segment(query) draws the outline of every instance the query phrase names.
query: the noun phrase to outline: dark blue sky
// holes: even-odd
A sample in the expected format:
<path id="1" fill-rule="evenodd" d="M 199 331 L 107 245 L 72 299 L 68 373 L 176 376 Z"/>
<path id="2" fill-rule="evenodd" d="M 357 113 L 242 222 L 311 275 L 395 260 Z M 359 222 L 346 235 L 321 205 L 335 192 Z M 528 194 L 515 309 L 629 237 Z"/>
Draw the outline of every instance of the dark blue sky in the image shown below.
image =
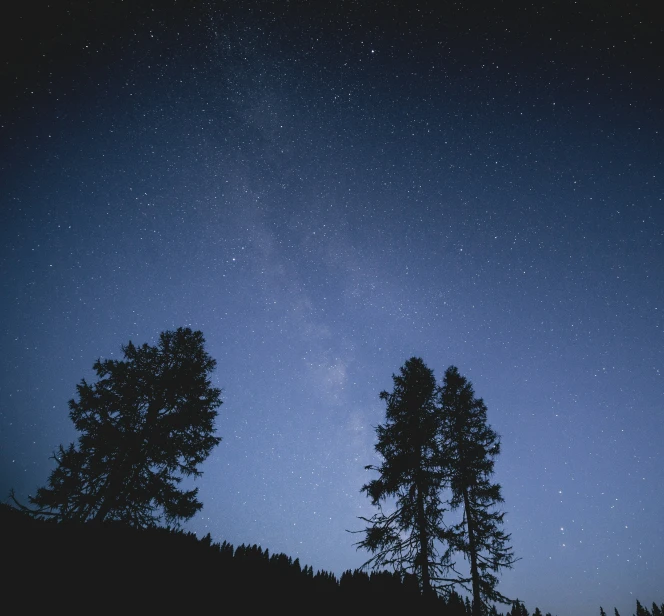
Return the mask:
<path id="1" fill-rule="evenodd" d="M 377 397 L 408 357 L 421 356 L 438 378 L 454 363 L 488 405 L 488 420 L 503 439 L 495 477 L 503 485 L 507 529 L 520 562 L 502 576 L 499 591 L 560 616 L 582 616 L 617 607 L 623 616 L 663 598 L 664 262 L 662 27 L 652 8 L 590 2 L 486 10 L 469 3 L 437 10 L 415 2 L 381 3 L 211 3 L 69 3 L 4 23 L 0 133 L 0 278 L 2 286 L 0 345 L 0 495 L 13 488 L 23 500 L 48 480 L 53 449 L 76 439 L 66 405 L 97 357 L 118 357 L 123 342 L 155 342 L 160 331 L 186 325 L 202 330 L 218 364 L 214 384 L 224 389 L 217 430 L 223 441 L 204 465 L 199 494 L 205 509 L 186 528 L 236 544 L 254 543 L 339 575 L 369 558 L 354 548 L 352 534 L 374 510 L 360 489 L 372 476 L 363 466 L 375 463 L 373 427 L 384 421 L 385 406 Z"/>

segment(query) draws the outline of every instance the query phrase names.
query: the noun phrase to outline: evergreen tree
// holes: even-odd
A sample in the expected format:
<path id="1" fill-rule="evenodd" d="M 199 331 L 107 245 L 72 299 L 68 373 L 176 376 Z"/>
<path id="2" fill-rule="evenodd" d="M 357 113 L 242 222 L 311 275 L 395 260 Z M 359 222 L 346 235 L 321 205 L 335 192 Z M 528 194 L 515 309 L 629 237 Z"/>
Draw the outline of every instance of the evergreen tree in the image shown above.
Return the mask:
<path id="1" fill-rule="evenodd" d="M 504 514 L 494 508 L 503 501 L 500 484 L 491 482 L 495 457 L 500 453 L 500 442 L 498 436 L 486 422 L 486 406 L 482 400 L 475 397 L 472 385 L 454 366 L 450 366 L 445 373 L 443 384 L 439 392 L 442 423 L 440 450 L 445 454 L 440 463 L 446 468 L 452 494 L 450 505 L 453 510 L 461 508 L 463 512 L 463 520 L 453 528 L 452 547 L 463 554 L 470 562 L 470 578 L 458 580 L 466 587 L 470 582 L 473 601 L 473 616 L 480 616 L 484 612 L 488 601 L 510 602 L 495 589 L 498 581 L 496 574 L 502 567 L 510 568 L 515 561 L 509 542 L 510 536 L 501 530 Z"/>
<path id="2" fill-rule="evenodd" d="M 614 608 L 614 616 L 620 616 L 619 612 L 618 612 L 617 608 Z"/>
<path id="3" fill-rule="evenodd" d="M 645 608 L 642 605 L 638 599 L 636 601 L 636 616 L 651 616 L 649 611 Z"/>
<path id="4" fill-rule="evenodd" d="M 424 594 L 429 595 L 445 569 L 446 555 L 440 556 L 438 552 L 439 542 L 445 539 L 442 523 L 443 508 L 440 498 L 442 480 L 438 464 L 438 439 L 439 423 L 436 411 L 436 385 L 433 373 L 420 358 L 413 357 L 405 362 L 398 375 L 393 375 L 394 390 L 390 393 L 383 391 L 379 397 L 386 402 L 386 423 L 375 428 L 378 441 L 374 448 L 383 460 L 379 466 L 369 465 L 366 469 L 379 472 L 379 477 L 363 486 L 362 491 L 366 493 L 379 511 L 370 518 L 360 518 L 370 525 L 363 531 L 366 537 L 355 545 L 369 551 L 374 555 L 364 564 L 375 569 L 387 566 L 401 573 L 411 572 L 417 575 Z M 394 511 L 387 513 L 381 508 L 384 502 L 393 497 L 396 501 Z"/>
<path id="5" fill-rule="evenodd" d="M 525 606 L 525 604 L 517 599 L 513 604 L 511 612 L 510 612 L 512 616 L 529 616 L 529 612 Z"/>
<path id="6" fill-rule="evenodd" d="M 654 601 L 652 604 L 652 611 L 651 609 L 652 616 L 663 616 L 662 614 L 662 610 Z"/>
<path id="7" fill-rule="evenodd" d="M 605 611 L 604 611 L 602 606 L 600 606 L 600 616 L 606 616 L 606 615 Z"/>
<path id="8" fill-rule="evenodd" d="M 533 616 L 542 616 L 542 614 L 539 608 L 537 607 L 536 607 L 533 613 Z M 606 616 L 605 614 L 604 616 Z"/>
<path id="9" fill-rule="evenodd" d="M 185 476 L 201 476 L 198 467 L 221 440 L 214 435 L 214 422 L 221 402 L 219 389 L 212 387 L 208 377 L 217 363 L 205 352 L 203 333 L 187 328 L 161 333 L 158 344 L 136 347 L 131 341 L 123 348 L 124 360 L 97 360 L 93 366 L 98 378 L 96 383 L 90 384 L 84 380 L 77 386 L 78 400 L 69 400 L 70 417 L 79 433 L 78 445 L 61 446 L 55 457 L 57 465 L 49 477 L 48 486 L 40 488 L 30 500 L 35 509 L 17 505 L 36 516 L 78 521 L 120 520 L 139 527 L 151 526 L 163 520 L 172 525 L 190 518 L 203 507 L 197 499 L 198 489 L 182 490 L 177 487 Z"/>
<path id="10" fill-rule="evenodd" d="M 455 591 L 453 590 L 447 595 L 447 608 L 445 612 L 446 616 L 466 616 L 466 609 L 463 598 Z"/>

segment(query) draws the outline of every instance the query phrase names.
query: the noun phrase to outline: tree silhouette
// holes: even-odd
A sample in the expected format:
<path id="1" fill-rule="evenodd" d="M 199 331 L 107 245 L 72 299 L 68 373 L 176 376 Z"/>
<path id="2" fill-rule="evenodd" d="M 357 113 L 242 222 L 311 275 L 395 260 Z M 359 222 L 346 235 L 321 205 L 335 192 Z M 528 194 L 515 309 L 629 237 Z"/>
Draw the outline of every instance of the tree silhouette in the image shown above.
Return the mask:
<path id="1" fill-rule="evenodd" d="M 439 556 L 437 546 L 446 537 L 442 525 L 443 507 L 440 499 L 441 477 L 438 466 L 438 419 L 436 415 L 436 385 L 433 373 L 420 358 L 412 357 L 401 367 L 399 375 L 393 375 L 394 390 L 390 393 L 383 391 L 379 397 L 386 402 L 386 422 L 376 428 L 377 442 L 375 449 L 382 459 L 380 466 L 368 465 L 366 469 L 378 472 L 380 476 L 361 487 L 379 511 L 370 518 L 360 517 L 370 525 L 363 531 L 366 537 L 355 545 L 374 554 L 363 566 L 376 569 L 387 566 L 403 574 L 408 572 L 416 574 L 424 595 L 432 594 L 433 582 L 446 567 L 446 554 Z M 394 499 L 394 510 L 388 513 L 382 506 L 389 499 L 390 508 Z"/>
<path id="2" fill-rule="evenodd" d="M 511 610 L 508 614 L 510 616 L 529 616 L 528 611 L 526 608 L 524 603 L 517 599 L 513 602 Z M 475 608 L 475 604 L 473 604 L 473 611 Z"/>
<path id="3" fill-rule="evenodd" d="M 47 487 L 42 487 L 28 501 L 37 508 L 20 507 L 36 516 L 78 521 L 120 520 L 139 527 L 152 526 L 163 520 L 172 525 L 190 518 L 203 507 L 197 499 L 198 489 L 182 490 L 177 488 L 184 476 L 201 476 L 198 466 L 221 440 L 214 435 L 214 423 L 221 400 L 221 390 L 211 386 L 209 375 L 217 364 L 204 349 L 204 335 L 187 327 L 161 333 L 157 346 L 143 345 L 137 348 L 131 341 L 122 348 L 124 360 L 97 360 L 93 366 L 98 378 L 93 385 L 83 380 L 77 386 L 78 400 L 69 400 L 70 417 L 80 434 L 77 446 L 60 447 L 54 457 L 58 465 L 50 475 Z"/>
<path id="4" fill-rule="evenodd" d="M 516 561 L 508 544 L 510 536 L 501 530 L 504 514 L 495 510 L 495 506 L 503 501 L 500 484 L 490 482 L 494 466 L 494 459 L 500 452 L 500 443 L 497 435 L 486 422 L 486 406 L 482 399 L 476 398 L 471 383 L 461 375 L 455 366 L 450 366 L 445 373 L 443 384 L 439 392 L 442 423 L 440 450 L 445 454 L 442 463 L 446 465 L 452 494 L 450 505 L 453 510 L 461 508 L 463 512 L 463 520 L 453 528 L 452 547 L 463 554 L 470 561 L 470 579 L 459 579 L 466 589 L 469 581 L 473 599 L 472 608 L 474 616 L 480 616 L 485 610 L 487 601 L 511 602 L 495 589 L 498 581 L 495 574 L 503 567 L 510 567 Z"/>

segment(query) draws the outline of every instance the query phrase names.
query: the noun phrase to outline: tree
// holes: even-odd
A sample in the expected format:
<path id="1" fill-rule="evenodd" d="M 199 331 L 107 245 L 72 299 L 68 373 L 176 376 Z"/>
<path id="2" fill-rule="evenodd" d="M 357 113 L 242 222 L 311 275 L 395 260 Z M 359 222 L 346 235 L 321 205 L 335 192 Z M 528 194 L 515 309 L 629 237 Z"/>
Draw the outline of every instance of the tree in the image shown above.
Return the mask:
<path id="1" fill-rule="evenodd" d="M 386 422 L 376 428 L 377 442 L 374 448 L 383 460 L 379 466 L 368 465 L 365 469 L 379 472 L 379 477 L 361 487 L 379 511 L 370 518 L 360 517 L 370 525 L 363 531 L 366 537 L 355 545 L 374 554 L 363 566 L 376 569 L 387 566 L 401 573 L 415 573 L 424 594 L 432 595 L 433 582 L 445 568 L 446 554 L 440 559 L 437 545 L 446 538 L 442 526 L 443 507 L 440 498 L 442 479 L 438 465 L 438 432 L 439 424 L 435 405 L 437 388 L 433 373 L 420 358 L 412 357 L 402 366 L 399 375 L 393 375 L 394 390 L 390 393 L 382 391 L 379 398 L 386 402 Z M 395 499 L 394 510 L 390 513 L 383 511 L 383 504 L 389 499 Z"/>
<path id="2" fill-rule="evenodd" d="M 637 598 L 636 603 L 636 616 L 651 616 L 649 611 L 648 609 L 643 607 L 639 600 Z"/>
<path id="3" fill-rule="evenodd" d="M 526 608 L 524 603 L 516 599 L 512 604 L 512 608 L 510 612 L 509 611 L 509 616 L 529 616 Z M 473 611 L 475 608 L 475 603 L 473 603 Z"/>
<path id="4" fill-rule="evenodd" d="M 487 408 L 482 399 L 476 398 L 471 383 L 461 375 L 455 366 L 450 366 L 446 371 L 439 395 L 442 423 L 439 450 L 445 453 L 441 464 L 445 466 L 451 492 L 450 506 L 452 510 L 462 508 L 463 520 L 454 527 L 450 540 L 454 550 L 462 553 L 470 562 L 470 578 L 458 580 L 473 594 L 473 616 L 480 616 L 486 609 L 487 601 L 511 602 L 495 589 L 498 581 L 495 574 L 503 567 L 510 568 L 515 561 L 512 551 L 508 544 L 510 536 L 500 529 L 505 514 L 494 509 L 496 505 L 503 502 L 500 485 L 491 481 L 495 457 L 500 453 L 500 442 L 497 435 L 486 422 Z"/>
<path id="5" fill-rule="evenodd" d="M 29 501 L 36 509 L 18 505 L 36 516 L 78 521 L 120 520 L 135 526 L 152 526 L 163 520 L 174 525 L 191 517 L 203 507 L 197 499 L 198 489 L 184 490 L 177 488 L 183 478 L 200 476 L 199 466 L 221 439 L 214 435 L 214 423 L 221 400 L 221 390 L 211 386 L 209 375 L 217 364 L 204 349 L 204 335 L 187 327 L 161 333 L 157 346 L 143 345 L 137 348 L 131 341 L 122 348 L 124 360 L 97 360 L 93 367 L 99 379 L 93 385 L 83 380 L 77 386 L 78 400 L 69 400 L 70 417 L 80 434 L 77 446 L 73 443 L 66 448 L 61 445 L 54 457 L 58 465 L 50 475 L 47 487 L 41 487 Z"/>

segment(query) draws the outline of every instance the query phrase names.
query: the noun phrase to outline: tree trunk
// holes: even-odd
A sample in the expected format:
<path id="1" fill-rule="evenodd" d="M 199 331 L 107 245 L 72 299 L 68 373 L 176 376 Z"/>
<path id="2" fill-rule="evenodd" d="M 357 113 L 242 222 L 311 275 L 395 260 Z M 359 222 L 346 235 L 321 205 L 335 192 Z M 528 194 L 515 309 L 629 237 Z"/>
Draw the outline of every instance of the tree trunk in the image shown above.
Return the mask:
<path id="1" fill-rule="evenodd" d="M 481 616 L 483 612 L 480 591 L 480 581 L 477 563 L 477 550 L 475 540 L 475 533 L 474 524 L 471 512 L 468 490 L 467 488 L 463 491 L 464 503 L 468 533 L 472 587 L 473 600 L 472 607 L 472 616 Z"/>
<path id="2" fill-rule="evenodd" d="M 93 519 L 97 522 L 102 522 L 116 505 L 122 493 L 125 479 L 140 462 L 145 439 L 149 437 L 151 429 L 158 417 L 159 407 L 158 403 L 152 402 L 148 407 L 142 429 L 139 433 L 134 434 L 123 460 L 109 474 L 100 507 Z"/>
<path id="3" fill-rule="evenodd" d="M 420 549 L 422 584 L 423 594 L 428 597 L 432 592 L 429 570 L 428 553 L 428 545 L 425 514 L 424 497 L 419 484 L 417 487 L 417 502 Z"/>

